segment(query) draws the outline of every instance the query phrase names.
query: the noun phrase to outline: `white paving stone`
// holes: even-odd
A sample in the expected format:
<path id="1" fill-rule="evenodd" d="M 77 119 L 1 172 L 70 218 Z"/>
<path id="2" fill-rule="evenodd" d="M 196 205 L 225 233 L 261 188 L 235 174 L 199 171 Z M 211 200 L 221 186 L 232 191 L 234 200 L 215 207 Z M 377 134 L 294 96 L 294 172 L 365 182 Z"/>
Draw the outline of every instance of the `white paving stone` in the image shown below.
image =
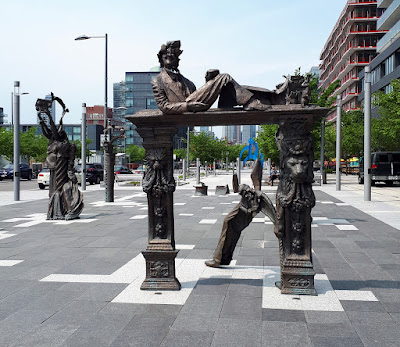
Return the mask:
<path id="1" fill-rule="evenodd" d="M 217 221 L 217 219 L 204 219 L 200 221 L 199 224 L 215 224 Z"/>
<path id="2" fill-rule="evenodd" d="M 173 204 L 176 206 L 183 206 L 187 204 L 185 203 L 178 202 Z"/>
<path id="3" fill-rule="evenodd" d="M 257 223 L 265 223 L 265 218 L 253 218 L 252 222 Z"/>
<path id="4" fill-rule="evenodd" d="M 148 215 L 136 215 L 132 217 L 129 218 L 133 220 L 138 219 L 144 219 L 148 217 Z"/>
<path id="5" fill-rule="evenodd" d="M 193 216 L 193 214 L 187 213 L 180 213 L 179 216 Z"/>
<path id="6" fill-rule="evenodd" d="M 336 227 L 340 230 L 359 230 L 358 228 L 353 225 L 349 225 L 345 224 L 347 225 L 336 225 Z"/>
<path id="7" fill-rule="evenodd" d="M 364 301 L 379 301 L 371 291 L 365 291 L 345 290 L 335 290 L 335 292 L 339 300 L 343 300 Z"/>
<path id="8" fill-rule="evenodd" d="M 7 231 L 1 231 L 0 234 L 0 240 L 1 240 L 17 235 L 15 234 L 10 233 Z"/>
<path id="9" fill-rule="evenodd" d="M 185 259 L 179 258 L 175 259 L 176 269 L 176 275 L 182 286 L 181 291 L 160 291 L 158 295 L 153 291 L 141 291 L 140 287 L 145 277 L 145 261 L 141 253 L 134 258 L 110 275 L 82 274 L 53 274 L 42 279 L 41 281 L 52 282 L 107 283 L 124 283 L 129 285 L 114 298 L 112 302 L 124 303 L 167 304 L 183 305 L 200 278 L 263 279 L 262 307 L 272 309 L 311 310 L 318 311 L 344 311 L 340 300 L 377 301 L 376 297 L 369 291 L 350 291 L 340 290 L 334 291 L 326 275 L 322 274 L 315 275 L 315 286 L 318 296 L 296 295 L 283 295 L 275 286 L 275 282 L 280 280 L 280 267 L 272 267 L 236 265 L 236 260 L 232 261 L 230 265 L 217 268 L 206 267 L 203 259 Z M 178 245 L 177 249 L 193 249 L 194 245 Z"/>
<path id="10" fill-rule="evenodd" d="M 344 311 L 344 310 L 329 281 L 325 274 L 315 274 L 315 288 L 318 294 L 317 296 L 299 295 L 287 295 L 289 294 L 282 295 L 279 289 L 275 286 L 275 282 L 280 280 L 279 269 L 269 268 L 272 272 L 264 276 L 263 299 L 263 308 L 276 309 L 306 310 L 325 311 Z"/>
<path id="11" fill-rule="evenodd" d="M 25 260 L 0 260 L 0 267 L 10 267 L 18 264 L 24 261 Z"/>
<path id="12" fill-rule="evenodd" d="M 58 225 L 66 225 L 74 223 L 89 223 L 98 219 L 94 218 L 86 218 L 93 215 L 88 215 L 82 214 L 81 218 L 65 221 L 67 220 L 47 220 L 47 215 L 43 213 L 36 213 L 34 214 L 30 214 L 25 217 L 14 218 L 1 221 L 3 222 L 10 223 L 25 222 L 13 226 L 19 228 L 26 228 L 37 225 L 43 223 L 52 223 Z"/>
<path id="13" fill-rule="evenodd" d="M 210 210 L 215 209 L 215 207 L 211 207 L 205 206 L 207 207 L 202 207 L 202 209 L 206 209 Z"/>
<path id="14" fill-rule="evenodd" d="M 183 244 L 176 244 L 176 249 L 194 249 L 195 245 Z"/>
<path id="15" fill-rule="evenodd" d="M 344 202 L 340 203 L 336 203 L 337 206 L 350 206 L 350 204 L 346 203 L 342 203 Z"/>

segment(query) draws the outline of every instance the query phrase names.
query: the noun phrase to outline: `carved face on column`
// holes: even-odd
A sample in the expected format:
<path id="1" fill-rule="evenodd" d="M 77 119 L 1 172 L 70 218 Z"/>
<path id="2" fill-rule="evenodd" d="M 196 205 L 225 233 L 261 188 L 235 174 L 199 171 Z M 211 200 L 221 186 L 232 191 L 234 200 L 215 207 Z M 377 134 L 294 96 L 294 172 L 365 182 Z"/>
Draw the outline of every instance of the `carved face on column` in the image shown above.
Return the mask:
<path id="1" fill-rule="evenodd" d="M 293 182 L 298 183 L 302 183 L 306 181 L 308 176 L 309 166 L 310 162 L 309 164 L 308 156 L 306 155 L 302 155 L 298 156 L 291 156 L 287 158 L 286 159 L 286 165 L 289 175 L 289 176 Z"/>

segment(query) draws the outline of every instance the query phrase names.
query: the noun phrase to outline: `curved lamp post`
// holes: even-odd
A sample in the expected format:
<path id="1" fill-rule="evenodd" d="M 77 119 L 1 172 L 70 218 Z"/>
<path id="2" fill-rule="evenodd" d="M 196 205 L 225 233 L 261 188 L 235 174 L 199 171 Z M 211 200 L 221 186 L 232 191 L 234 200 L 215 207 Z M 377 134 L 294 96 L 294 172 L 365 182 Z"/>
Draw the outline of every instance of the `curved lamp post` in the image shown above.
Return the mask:
<path id="1" fill-rule="evenodd" d="M 104 130 L 105 140 L 106 142 L 109 136 L 111 138 L 110 130 L 108 126 L 107 115 L 107 98 L 108 100 L 107 93 L 108 71 L 108 37 L 107 33 L 103 36 L 92 36 L 82 35 L 74 39 L 78 41 L 90 39 L 95 38 L 104 38 L 105 40 L 105 89 L 104 112 Z M 107 184 L 107 181 L 105 179 L 105 202 L 109 202 L 113 201 L 113 196 L 110 200 L 108 192 L 109 188 Z M 106 177 L 109 173 L 107 171 L 107 167 L 108 167 L 107 163 L 104 163 L 105 169 L 105 173 Z"/>

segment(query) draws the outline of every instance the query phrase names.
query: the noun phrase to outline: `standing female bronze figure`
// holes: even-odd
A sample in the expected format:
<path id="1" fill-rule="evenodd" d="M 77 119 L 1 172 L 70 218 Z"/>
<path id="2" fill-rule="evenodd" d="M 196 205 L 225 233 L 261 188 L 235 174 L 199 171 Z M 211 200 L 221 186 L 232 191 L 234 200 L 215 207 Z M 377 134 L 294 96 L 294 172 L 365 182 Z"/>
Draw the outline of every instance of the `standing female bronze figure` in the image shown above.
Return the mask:
<path id="1" fill-rule="evenodd" d="M 64 219 L 69 220 L 78 218 L 84 207 L 82 194 L 79 190 L 77 180 L 75 176 L 74 163 L 76 148 L 75 144 L 69 142 L 68 137 L 63 127 L 63 117 L 69 111 L 61 99 L 51 94 L 52 100 L 37 99 L 36 108 L 38 116 L 43 133 L 49 140 L 45 165 L 50 169 L 49 202 L 47 217 L 48 220 Z M 59 125 L 56 126 L 51 116 L 50 111 L 53 101 L 57 101 L 62 106 L 63 110 Z M 41 115 L 46 114 L 48 118 L 48 124 Z"/>

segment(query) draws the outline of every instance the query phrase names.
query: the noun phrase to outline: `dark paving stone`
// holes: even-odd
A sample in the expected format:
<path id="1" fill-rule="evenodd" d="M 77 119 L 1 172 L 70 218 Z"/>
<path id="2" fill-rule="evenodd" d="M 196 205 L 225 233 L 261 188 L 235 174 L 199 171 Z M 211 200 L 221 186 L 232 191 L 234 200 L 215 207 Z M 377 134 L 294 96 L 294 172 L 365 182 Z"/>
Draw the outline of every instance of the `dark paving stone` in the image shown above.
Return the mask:
<path id="1" fill-rule="evenodd" d="M 263 280 L 259 279 L 232 279 L 229 285 L 227 293 L 229 295 L 236 296 L 234 295 L 241 296 L 250 296 L 257 297 L 261 298 L 262 296 Z"/>
<path id="2" fill-rule="evenodd" d="M 235 317 L 239 318 L 254 319 L 262 319 L 262 308 L 261 306 L 262 302 L 261 298 L 250 297 L 244 296 L 231 295 L 227 295 L 225 298 L 220 317 L 229 318 Z"/>
<path id="3" fill-rule="evenodd" d="M 82 295 L 77 300 L 86 300 L 99 301 L 110 302 L 128 286 L 128 284 L 97 284 L 90 288 Z"/>
<path id="4" fill-rule="evenodd" d="M 370 302 L 358 301 L 344 300 L 346 301 L 341 301 L 341 303 L 345 311 L 371 312 L 385 312 L 385 309 L 381 302 Z"/>
<path id="5" fill-rule="evenodd" d="M 397 340 L 397 346 L 400 339 L 400 330 L 397 323 L 391 323 L 383 322 L 383 323 L 371 325 L 362 325 L 356 324 L 355 328 L 361 339 L 365 344 L 366 340 L 370 345 L 371 342 L 375 342 L 375 345 L 379 345 L 383 346 L 390 345 L 390 343 Z M 384 343 L 387 342 L 388 344 Z"/>
<path id="6" fill-rule="evenodd" d="M 365 312 L 362 314 L 360 314 L 360 311 L 346 311 L 348 317 L 354 326 L 355 325 L 371 325 L 387 323 L 393 323 L 394 321 L 392 317 L 389 313 L 383 312 Z"/>
<path id="7" fill-rule="evenodd" d="M 216 318 L 220 315 L 224 301 L 226 295 L 213 295 L 207 296 L 201 295 L 197 296 L 193 295 L 190 295 L 185 304 L 182 308 L 181 311 L 182 314 L 206 316 L 212 318 Z"/>
<path id="8" fill-rule="evenodd" d="M 262 345 L 262 326 L 261 321 L 249 320 L 243 319 L 239 319 L 221 318 L 216 325 L 216 329 L 212 343 L 211 347 L 238 346 L 236 347 L 248 346 L 252 346 L 257 347 Z"/>
<path id="9" fill-rule="evenodd" d="M 161 343 L 160 347 L 168 347 L 172 346 L 177 347 L 185 347 L 190 346 L 197 347 L 195 346 L 201 347 L 205 347 L 210 346 L 213 338 L 214 333 L 212 332 L 188 331 L 170 330 L 167 335 Z"/>
<path id="10" fill-rule="evenodd" d="M 237 261 L 236 265 L 245 266 L 263 266 L 264 262 L 263 256 L 239 256 L 237 260 Z"/>
<path id="11" fill-rule="evenodd" d="M 229 284 L 231 283 L 231 279 L 221 278 L 209 278 L 205 279 L 199 279 L 199 280 L 196 285 L 192 292 L 192 295 L 225 295 L 228 289 Z"/>
<path id="12" fill-rule="evenodd" d="M 309 334 L 311 336 L 337 337 L 350 337 L 357 338 L 358 336 L 354 328 L 351 324 L 341 323 L 311 323 L 307 325 Z"/>
<path id="13" fill-rule="evenodd" d="M 219 325 L 217 317 L 212 317 L 196 315 L 179 314 L 176 318 L 171 328 L 176 330 L 183 331 L 187 330 L 188 331 L 215 331 Z"/>
<path id="14" fill-rule="evenodd" d="M 16 342 L 9 346 L 12 347 L 27 347 L 31 346 L 52 347 L 60 346 L 63 342 L 77 330 L 79 326 L 78 325 L 60 324 L 55 325 L 53 324 L 41 324 L 34 332 L 26 334 L 24 337 L 21 338 Z"/>
<path id="15" fill-rule="evenodd" d="M 292 322 L 306 322 L 305 313 L 304 311 L 296 310 L 289 310 L 271 309 L 267 309 L 263 308 L 262 311 L 262 320 L 265 321 L 271 321 Z"/>
<path id="16" fill-rule="evenodd" d="M 68 346 L 74 347 L 79 346 L 109 346 L 132 319 L 132 317 L 128 315 L 121 315 L 101 314 L 99 313 L 79 327 L 61 346 L 65 347 Z"/>
<path id="17" fill-rule="evenodd" d="M 262 346 L 267 347 L 273 346 L 279 347 L 284 344 L 284 346 L 303 347 L 311 347 L 312 345 L 307 329 L 307 325 L 305 323 L 269 321 L 263 321 L 262 326 Z"/>
<path id="18" fill-rule="evenodd" d="M 338 323 L 350 324 L 350 321 L 347 316 L 346 312 L 338 312 L 316 311 L 307 311 L 309 310 L 305 311 L 304 310 L 306 322 L 309 323 L 321 323 L 325 324 Z"/>
<path id="19" fill-rule="evenodd" d="M 381 303 L 386 310 L 390 313 L 400 313 L 400 302 L 389 302 L 381 301 Z"/>
<path id="20" fill-rule="evenodd" d="M 160 344 L 167 334 L 175 318 L 174 316 L 163 316 L 159 317 L 155 316 L 149 317 L 139 315 L 135 317 L 127 324 L 124 327 L 112 341 L 111 346 L 160 346 Z"/>
<path id="21" fill-rule="evenodd" d="M 311 336 L 311 339 L 314 347 L 338 347 L 336 346 L 345 347 L 364 347 L 363 343 L 359 337 L 333 337 L 315 336 Z"/>
<path id="22" fill-rule="evenodd" d="M 338 290 L 366 290 L 369 288 L 366 283 L 367 282 L 362 281 L 342 280 L 330 280 L 333 289 Z"/>
<path id="23" fill-rule="evenodd" d="M 97 301 L 74 301 L 66 306 L 46 320 L 46 324 L 55 325 L 66 325 L 79 326 L 88 320 L 93 318 L 107 303 L 103 301 L 95 302 Z"/>

